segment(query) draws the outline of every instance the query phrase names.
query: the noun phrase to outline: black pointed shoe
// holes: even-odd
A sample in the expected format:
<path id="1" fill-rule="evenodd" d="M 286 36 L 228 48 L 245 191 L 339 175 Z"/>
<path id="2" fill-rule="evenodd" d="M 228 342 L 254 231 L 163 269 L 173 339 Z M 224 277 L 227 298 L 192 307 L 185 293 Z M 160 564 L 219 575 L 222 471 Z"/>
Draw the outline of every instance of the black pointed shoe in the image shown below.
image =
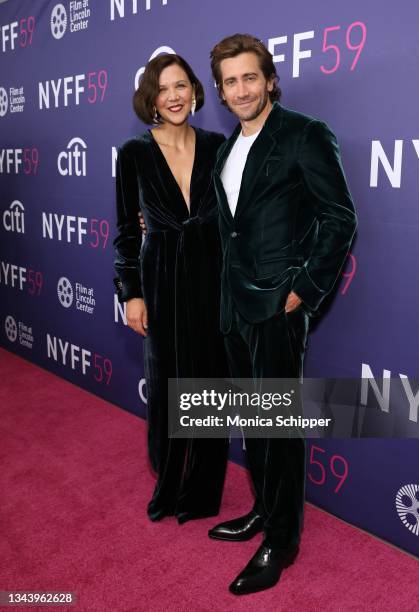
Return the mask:
<path id="1" fill-rule="evenodd" d="M 291 565 L 294 561 L 298 554 L 299 549 L 298 545 L 285 549 L 274 549 L 262 544 L 257 550 L 255 554 L 243 570 L 229 586 L 229 591 L 236 595 L 247 594 L 267 589 L 274 586 L 278 583 L 283 569 Z"/>
<path id="2" fill-rule="evenodd" d="M 249 513 L 236 519 L 221 523 L 212 528 L 208 533 L 209 537 L 216 539 L 231 541 L 246 541 L 251 539 L 258 533 L 263 531 L 263 518 L 253 510 Z"/>

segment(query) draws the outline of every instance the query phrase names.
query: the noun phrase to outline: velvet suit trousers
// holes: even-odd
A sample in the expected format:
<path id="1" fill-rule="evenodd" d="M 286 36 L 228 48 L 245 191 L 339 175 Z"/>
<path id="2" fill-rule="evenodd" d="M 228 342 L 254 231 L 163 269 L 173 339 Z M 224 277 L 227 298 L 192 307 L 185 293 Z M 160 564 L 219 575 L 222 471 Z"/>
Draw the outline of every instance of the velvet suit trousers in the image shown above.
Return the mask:
<path id="1" fill-rule="evenodd" d="M 299 543 L 302 528 L 305 493 L 305 440 L 301 438 L 245 438 L 248 463 L 256 499 L 254 508 L 264 519 L 265 544 L 273 548 L 284 548 Z M 308 316 L 301 306 L 287 315 L 284 310 L 265 321 L 255 324 L 247 322 L 233 305 L 231 329 L 224 337 L 231 378 L 301 378 L 308 330 Z"/>

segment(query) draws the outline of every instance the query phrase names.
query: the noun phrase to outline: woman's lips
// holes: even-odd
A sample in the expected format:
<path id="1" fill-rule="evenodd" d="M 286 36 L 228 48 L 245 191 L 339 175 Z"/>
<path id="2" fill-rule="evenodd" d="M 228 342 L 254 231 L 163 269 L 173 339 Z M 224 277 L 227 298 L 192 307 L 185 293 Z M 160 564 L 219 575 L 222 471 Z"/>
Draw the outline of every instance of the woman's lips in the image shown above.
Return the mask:
<path id="1" fill-rule="evenodd" d="M 168 107 L 168 110 L 172 112 L 178 112 L 182 110 L 183 109 L 183 105 L 173 105 L 175 106 Z"/>

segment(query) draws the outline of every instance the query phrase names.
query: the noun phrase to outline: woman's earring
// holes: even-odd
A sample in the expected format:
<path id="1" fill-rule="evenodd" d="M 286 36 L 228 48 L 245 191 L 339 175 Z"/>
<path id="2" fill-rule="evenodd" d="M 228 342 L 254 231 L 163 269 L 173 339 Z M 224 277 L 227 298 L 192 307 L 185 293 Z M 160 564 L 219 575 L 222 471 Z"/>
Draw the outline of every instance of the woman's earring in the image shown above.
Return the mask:
<path id="1" fill-rule="evenodd" d="M 156 123 L 157 125 L 158 121 L 158 115 L 157 111 L 156 106 L 153 107 L 154 113 L 153 117 L 154 123 Z"/>
<path id="2" fill-rule="evenodd" d="M 196 107 L 196 98 L 193 98 L 191 108 L 191 115 L 193 116 L 195 115 Z"/>

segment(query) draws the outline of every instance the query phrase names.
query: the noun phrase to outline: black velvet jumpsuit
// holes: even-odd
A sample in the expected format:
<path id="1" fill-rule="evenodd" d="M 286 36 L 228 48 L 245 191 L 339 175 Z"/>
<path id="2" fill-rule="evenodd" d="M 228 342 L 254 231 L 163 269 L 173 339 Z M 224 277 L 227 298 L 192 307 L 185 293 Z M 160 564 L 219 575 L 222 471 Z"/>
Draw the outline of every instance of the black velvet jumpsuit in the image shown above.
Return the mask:
<path id="1" fill-rule="evenodd" d="M 217 215 L 217 205 L 212 175 L 217 150 L 225 138 L 221 135 L 195 128 L 196 136 L 195 155 L 190 186 L 190 210 L 164 156 L 150 130 L 141 136 L 125 142 L 118 150 L 116 182 L 117 216 L 118 233 L 114 241 L 116 278 L 115 282 L 120 303 L 135 297 L 144 298 L 148 315 L 147 336 L 144 340 L 144 361 L 147 392 L 148 446 L 150 461 L 158 476 L 154 494 L 148 506 L 149 516 L 153 521 L 174 514 L 180 522 L 217 514 L 220 506 L 229 442 L 224 439 L 181 439 L 168 437 L 167 378 L 222 377 L 228 375 L 222 336 L 219 330 L 219 307 L 221 255 Z M 147 231 L 143 244 L 138 218 L 140 210 L 144 216 Z"/>

